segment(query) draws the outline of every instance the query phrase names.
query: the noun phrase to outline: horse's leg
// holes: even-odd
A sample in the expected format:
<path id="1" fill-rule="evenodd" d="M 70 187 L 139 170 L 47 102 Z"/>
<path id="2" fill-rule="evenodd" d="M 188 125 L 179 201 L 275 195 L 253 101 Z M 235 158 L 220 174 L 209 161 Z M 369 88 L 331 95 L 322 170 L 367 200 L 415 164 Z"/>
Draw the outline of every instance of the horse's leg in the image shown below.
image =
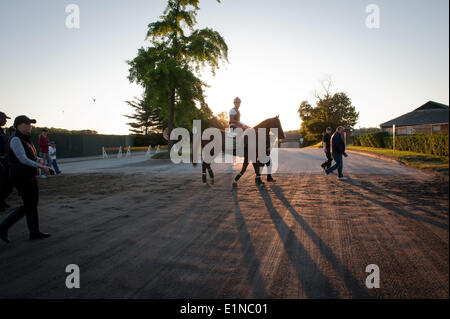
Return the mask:
<path id="1" fill-rule="evenodd" d="M 256 176 L 255 179 L 255 183 L 259 186 L 265 185 L 264 184 L 261 179 L 260 169 L 260 165 L 258 161 L 257 161 L 254 163 L 253 164 Z"/>
<path id="2" fill-rule="evenodd" d="M 211 167 L 211 164 L 207 164 L 207 168 L 209 175 L 211 179 L 211 184 L 214 184 L 214 174 Z"/>
<path id="3" fill-rule="evenodd" d="M 271 172 L 271 160 L 269 160 L 268 163 L 264 164 L 262 164 L 262 167 L 263 169 L 265 165 L 267 168 L 267 181 L 270 182 L 274 182 L 277 180 L 273 179 Z"/>
<path id="4" fill-rule="evenodd" d="M 207 182 L 206 169 L 206 168 L 208 164 L 203 161 L 202 162 L 202 182 L 205 183 Z"/>
<path id="5" fill-rule="evenodd" d="M 233 182 L 233 187 L 237 187 L 237 183 L 240 178 L 242 177 L 246 170 L 249 164 L 247 158 L 245 158 L 243 164 L 242 168 L 240 172 L 235 178 Z"/>

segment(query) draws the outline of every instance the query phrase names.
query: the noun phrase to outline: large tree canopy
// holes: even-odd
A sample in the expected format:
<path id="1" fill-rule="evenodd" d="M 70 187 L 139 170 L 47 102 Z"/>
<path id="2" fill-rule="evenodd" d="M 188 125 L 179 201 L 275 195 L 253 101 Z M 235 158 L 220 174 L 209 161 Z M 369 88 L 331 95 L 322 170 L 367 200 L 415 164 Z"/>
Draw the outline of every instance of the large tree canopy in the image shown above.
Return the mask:
<path id="1" fill-rule="evenodd" d="M 301 135 L 305 140 L 304 146 L 316 142 L 320 140 L 326 128 L 330 126 L 333 131 L 339 126 L 346 126 L 353 128 L 357 121 L 359 116 L 351 102 L 350 98 L 346 94 L 342 92 L 331 95 L 327 92 L 322 98 L 320 96 L 314 108 L 308 101 L 303 101 L 299 107 L 298 112 L 302 121 L 300 132 Z"/>
<path id="2" fill-rule="evenodd" d="M 163 122 L 167 121 L 169 134 L 175 126 L 191 128 L 193 119 L 209 120 L 213 115 L 205 101 L 203 88 L 207 86 L 196 73 L 200 72 L 205 66 L 209 66 L 213 74 L 221 61 L 227 61 L 228 48 L 222 36 L 217 32 L 208 28 L 199 30 L 194 28 L 197 22 L 196 18 L 199 7 L 199 0 L 169 0 L 167 7 L 158 21 L 149 24 L 148 28 L 147 37 L 151 44 L 148 48 L 140 48 L 136 57 L 130 62 L 129 80 L 143 86 L 144 90 L 144 95 L 143 99 L 152 110 L 159 110 L 159 115 Z M 169 148 L 173 145 L 170 141 Z"/>

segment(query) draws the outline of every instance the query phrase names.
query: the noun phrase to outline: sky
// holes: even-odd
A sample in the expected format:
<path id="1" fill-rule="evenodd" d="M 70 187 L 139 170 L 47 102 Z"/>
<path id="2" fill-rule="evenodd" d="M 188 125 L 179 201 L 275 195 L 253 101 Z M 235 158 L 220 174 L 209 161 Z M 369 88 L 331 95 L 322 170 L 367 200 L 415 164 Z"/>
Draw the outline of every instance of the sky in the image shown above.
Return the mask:
<path id="1" fill-rule="evenodd" d="M 449 105 L 449 0 L 345 0 L 222 0 L 220 4 L 212 0 L 201 0 L 197 28 L 209 27 L 217 31 L 224 37 L 229 49 L 229 64 L 223 64 L 214 77 L 206 67 L 200 77 L 211 86 L 205 90 L 207 102 L 215 114 L 232 109 L 235 96 L 241 97 L 241 121 L 252 126 L 268 118 L 279 114 L 284 131 L 298 129 L 301 123 L 297 110 L 303 100 L 315 103 L 315 92 L 321 92 L 321 80 L 332 78 L 332 92 L 346 92 L 360 115 L 356 127 L 373 127 L 412 110 L 431 100 Z M 55 127 L 73 130 L 90 129 L 103 134 L 129 134 L 126 115 L 134 111 L 124 102 L 141 96 L 143 89 L 127 80 L 129 66 L 125 63 L 136 56 L 138 48 L 150 45 L 145 39 L 148 24 L 157 20 L 168 3 L 163 0 L 0 0 L 0 109 L 13 119 L 6 124 L 12 125 L 14 117 L 23 114 L 36 119 L 39 126 Z M 76 4 L 80 11 L 80 28 L 68 28 L 66 6 Z M 379 28 L 368 28 L 366 21 L 374 12 L 365 12 L 369 4 L 375 4 L 379 10 Z"/>

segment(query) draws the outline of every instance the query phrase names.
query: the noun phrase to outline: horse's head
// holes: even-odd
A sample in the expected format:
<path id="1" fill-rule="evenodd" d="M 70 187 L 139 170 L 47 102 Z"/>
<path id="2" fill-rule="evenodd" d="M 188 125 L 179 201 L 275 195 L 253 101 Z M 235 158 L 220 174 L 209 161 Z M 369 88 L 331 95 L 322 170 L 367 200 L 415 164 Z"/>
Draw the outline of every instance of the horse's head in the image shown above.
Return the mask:
<path id="1" fill-rule="evenodd" d="M 279 115 L 275 116 L 277 117 L 272 118 L 273 122 L 272 127 L 277 128 L 278 130 L 278 139 L 284 139 L 285 137 L 285 135 L 281 125 L 281 122 L 279 118 Z"/>
<path id="2" fill-rule="evenodd" d="M 275 116 L 277 117 L 267 119 L 256 126 L 254 127 L 255 129 L 260 128 L 265 128 L 267 134 L 269 133 L 271 128 L 276 128 L 278 131 L 278 139 L 284 139 L 285 137 L 284 131 L 283 131 L 280 120 L 279 121 L 279 116 Z"/>

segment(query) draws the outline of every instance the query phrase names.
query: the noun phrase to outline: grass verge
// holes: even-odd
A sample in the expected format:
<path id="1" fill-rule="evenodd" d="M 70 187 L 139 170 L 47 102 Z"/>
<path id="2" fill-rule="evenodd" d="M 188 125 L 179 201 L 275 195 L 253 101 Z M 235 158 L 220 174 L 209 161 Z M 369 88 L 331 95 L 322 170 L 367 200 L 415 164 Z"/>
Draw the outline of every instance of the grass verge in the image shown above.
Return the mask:
<path id="1" fill-rule="evenodd" d="M 369 147 L 353 146 L 348 146 L 347 149 L 362 152 L 374 154 L 380 156 L 398 160 L 402 162 L 406 165 L 419 169 L 435 172 L 443 172 L 448 174 L 449 170 L 449 157 L 442 157 L 429 154 L 418 153 L 406 151 L 395 151 L 395 154 L 391 149 L 373 148 Z"/>
<path id="2" fill-rule="evenodd" d="M 170 155 L 168 151 L 162 151 L 160 152 L 159 152 L 151 156 L 152 159 L 170 159 Z"/>
<path id="3" fill-rule="evenodd" d="M 322 141 L 317 142 L 316 144 L 305 147 L 307 148 L 322 148 Z"/>

